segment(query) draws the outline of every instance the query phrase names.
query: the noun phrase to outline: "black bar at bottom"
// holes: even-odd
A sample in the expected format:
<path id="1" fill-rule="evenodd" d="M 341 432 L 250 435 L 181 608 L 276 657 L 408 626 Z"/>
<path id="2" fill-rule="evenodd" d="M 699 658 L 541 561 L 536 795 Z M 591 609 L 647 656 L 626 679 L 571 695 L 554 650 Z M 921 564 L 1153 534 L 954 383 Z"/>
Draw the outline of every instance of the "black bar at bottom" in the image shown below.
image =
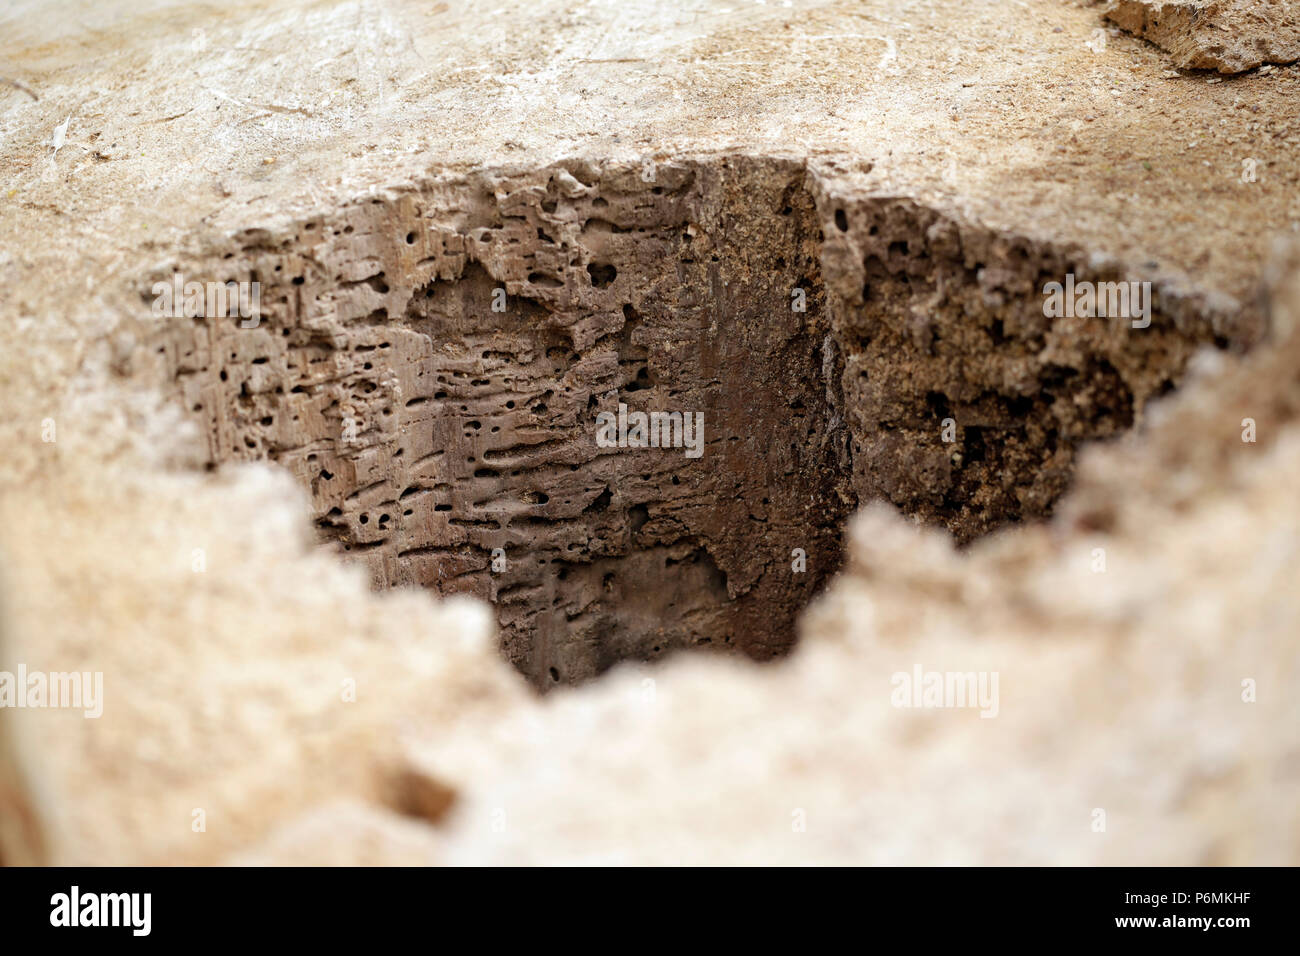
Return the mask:
<path id="1" fill-rule="evenodd" d="M 610 873 L 576 870 L 546 872 L 469 870 L 177 869 L 0 869 L 0 914 L 6 943 L 75 936 L 84 944 L 98 939 L 227 942 L 287 940 L 297 946 L 318 943 L 332 947 L 410 933 L 434 946 L 485 931 L 499 945 L 499 931 L 520 928 L 535 939 L 563 926 L 571 933 L 600 930 L 606 919 L 667 944 L 684 919 L 736 941 L 746 936 L 784 930 L 804 937 L 834 931 L 836 922 L 863 943 L 879 933 L 900 934 L 928 945 L 950 939 L 956 942 L 1109 938 L 1182 944 L 1198 939 L 1229 946 L 1240 941 L 1295 937 L 1295 869 L 964 869 L 679 871 L 671 874 L 626 870 Z"/>

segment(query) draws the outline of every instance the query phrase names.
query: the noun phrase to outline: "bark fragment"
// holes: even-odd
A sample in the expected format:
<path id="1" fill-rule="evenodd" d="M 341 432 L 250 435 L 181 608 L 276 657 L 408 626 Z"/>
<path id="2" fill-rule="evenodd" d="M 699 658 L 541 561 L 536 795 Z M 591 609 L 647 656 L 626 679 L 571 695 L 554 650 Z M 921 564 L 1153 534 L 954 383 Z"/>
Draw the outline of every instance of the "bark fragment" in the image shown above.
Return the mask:
<path id="1" fill-rule="evenodd" d="M 1105 12 L 1105 16 L 1127 31 L 1144 38 L 1168 51 L 1178 68 L 1214 70 L 1223 74 L 1242 73 L 1267 63 L 1282 64 L 1300 60 L 1300 10 L 1288 0 L 1114 0 Z"/>

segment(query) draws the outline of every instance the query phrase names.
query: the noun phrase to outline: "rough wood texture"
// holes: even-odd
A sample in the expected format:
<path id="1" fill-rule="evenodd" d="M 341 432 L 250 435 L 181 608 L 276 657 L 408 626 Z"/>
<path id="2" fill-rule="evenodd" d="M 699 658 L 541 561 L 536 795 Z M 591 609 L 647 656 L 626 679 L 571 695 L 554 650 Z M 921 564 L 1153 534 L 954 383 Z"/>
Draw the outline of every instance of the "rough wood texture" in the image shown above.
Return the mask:
<path id="1" fill-rule="evenodd" d="M 1104 14 L 1121 27 L 1156 44 L 1169 52 L 1178 68 L 1214 70 L 1224 74 L 1240 73 L 1267 64 L 1290 63 L 1300 59 L 1300 10 L 1289 0 L 1114 0 Z"/>
<path id="2" fill-rule="evenodd" d="M 269 305 L 263 328 L 191 328 L 178 323 L 166 348 L 187 403 L 207 433 L 213 462 L 271 458 L 311 488 L 318 527 L 345 552 L 364 560 L 377 586 L 414 585 L 483 597 L 498 606 L 506 655 L 539 684 L 592 677 L 622 658 L 651 658 L 681 645 L 734 645 L 761 659 L 788 647 L 795 613 L 838 565 L 839 529 L 852 506 L 843 411 L 837 400 L 840 369 L 819 277 L 819 229 L 801 165 L 742 159 L 663 165 L 648 183 L 639 167 L 556 166 L 535 172 L 482 173 L 388 202 L 352 206 L 274 245 L 260 236 L 215 267 L 262 278 Z M 703 415 L 702 445 L 693 450 L 600 448 L 597 417 L 629 408 Z M 794 547 L 807 551 L 809 573 L 789 573 Z"/>
<path id="3" fill-rule="evenodd" d="M 589 678 L 621 659 L 651 659 L 678 646 L 732 646 L 762 660 L 789 648 L 795 614 L 839 564 L 841 525 L 858 500 L 885 499 L 967 541 L 1009 522 L 1044 517 L 1066 485 L 1078 443 L 1129 428 L 1148 399 L 1172 388 L 1197 344 L 1247 345 L 1259 334 L 1256 314 L 1180 298 L 1157 279 L 1153 325 L 1044 317 L 1041 287 L 1055 276 L 1124 280 L 1117 269 L 1094 266 L 1080 250 L 970 226 L 909 201 L 848 195 L 795 162 L 738 158 L 639 166 L 572 163 L 532 172 L 493 171 L 447 180 L 389 201 L 368 200 L 275 237 L 258 230 L 200 269 L 205 274 L 260 280 L 265 309 L 258 329 L 204 319 L 172 322 L 158 348 L 207 436 L 211 462 L 269 459 L 285 466 L 310 490 L 318 527 L 345 552 L 365 562 L 377 587 L 412 585 L 482 597 L 496 604 L 507 656 L 538 685 Z M 701 414 L 705 429 L 699 453 L 597 447 L 598 416 L 620 407 Z M 793 571 L 794 549 L 804 551 L 808 570 Z"/>

